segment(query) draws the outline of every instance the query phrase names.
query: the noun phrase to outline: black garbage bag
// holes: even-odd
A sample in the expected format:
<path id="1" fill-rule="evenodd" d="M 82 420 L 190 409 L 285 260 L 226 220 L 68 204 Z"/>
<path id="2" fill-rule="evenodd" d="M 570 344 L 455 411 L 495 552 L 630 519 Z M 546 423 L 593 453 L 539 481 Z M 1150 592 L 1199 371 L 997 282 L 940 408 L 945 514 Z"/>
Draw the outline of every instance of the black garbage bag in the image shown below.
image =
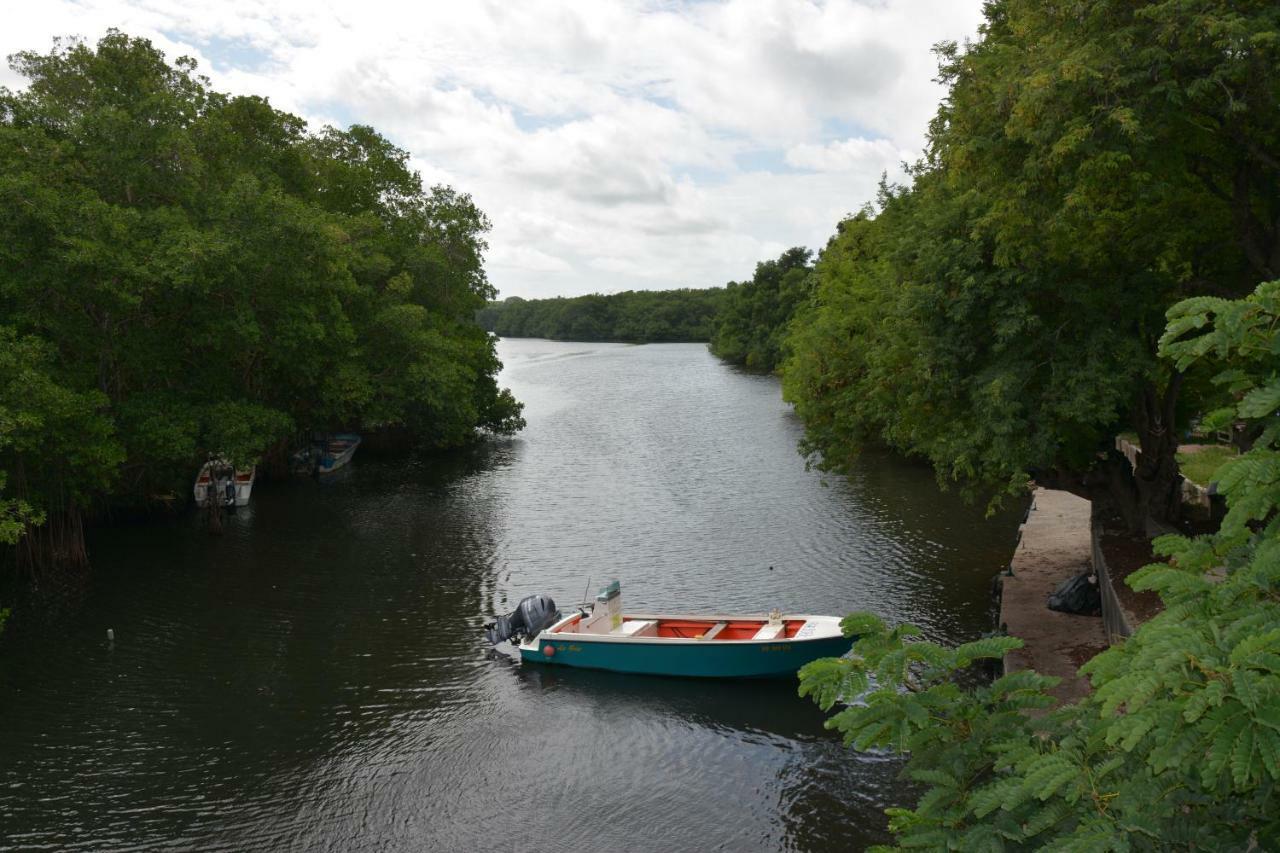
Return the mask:
<path id="1" fill-rule="evenodd" d="M 1048 599 L 1048 609 L 1072 614 L 1101 616 L 1101 596 L 1096 576 L 1089 572 L 1085 572 L 1062 581 Z"/>

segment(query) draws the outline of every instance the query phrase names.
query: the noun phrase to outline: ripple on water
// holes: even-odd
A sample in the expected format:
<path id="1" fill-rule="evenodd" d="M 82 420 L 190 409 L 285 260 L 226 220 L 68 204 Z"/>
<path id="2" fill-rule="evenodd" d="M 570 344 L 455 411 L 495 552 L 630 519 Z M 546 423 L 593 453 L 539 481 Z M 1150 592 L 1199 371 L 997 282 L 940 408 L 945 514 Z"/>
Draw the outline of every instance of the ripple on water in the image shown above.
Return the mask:
<path id="1" fill-rule="evenodd" d="M 962 642 L 989 628 L 988 583 L 1011 552 L 1015 517 L 995 518 L 937 491 L 931 472 L 890 457 L 868 453 L 848 480 L 807 471 L 795 449 L 801 430 L 772 379 L 729 370 L 698 345 L 632 346 L 503 341 L 504 380 L 526 404 L 527 431 L 473 451 L 406 461 L 362 458 L 337 482 L 263 483 L 221 538 L 207 537 L 195 521 L 97 531 L 90 542 L 96 568 L 86 588 L 56 616 L 39 622 L 20 613 L 0 650 L 0 850 L 251 849 L 520 849 L 565 851 L 632 848 L 703 849 L 849 850 L 883 839 L 883 808 L 906 798 L 893 756 L 849 754 L 790 683 L 709 683 L 521 666 L 509 652 L 487 650 L 476 629 L 487 615 L 533 593 L 549 593 L 565 606 L 580 599 L 586 581 L 621 577 L 629 606 L 646 609 L 842 612 L 861 608 L 922 625 L 930 638 Z"/>

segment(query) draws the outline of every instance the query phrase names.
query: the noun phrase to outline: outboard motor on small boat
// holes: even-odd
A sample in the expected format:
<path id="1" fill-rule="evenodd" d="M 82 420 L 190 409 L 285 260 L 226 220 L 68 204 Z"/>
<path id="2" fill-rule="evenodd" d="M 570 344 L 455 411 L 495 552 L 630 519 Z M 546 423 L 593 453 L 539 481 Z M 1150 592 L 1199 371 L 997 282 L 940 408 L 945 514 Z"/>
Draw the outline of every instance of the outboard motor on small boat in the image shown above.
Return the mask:
<path id="1" fill-rule="evenodd" d="M 494 645 L 513 638 L 518 642 L 526 638 L 531 638 L 560 619 L 561 615 L 553 600 L 549 596 L 535 595 L 524 598 L 510 614 L 497 617 L 495 621 L 485 626 L 485 638 Z"/>

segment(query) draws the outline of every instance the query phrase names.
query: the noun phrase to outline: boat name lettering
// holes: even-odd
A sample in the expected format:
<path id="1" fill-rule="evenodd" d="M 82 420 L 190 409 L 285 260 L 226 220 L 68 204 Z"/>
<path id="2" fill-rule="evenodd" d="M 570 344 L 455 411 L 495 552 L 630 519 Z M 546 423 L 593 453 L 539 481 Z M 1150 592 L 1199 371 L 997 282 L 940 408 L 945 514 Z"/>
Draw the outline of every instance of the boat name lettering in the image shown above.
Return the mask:
<path id="1" fill-rule="evenodd" d="M 790 651 L 793 647 L 789 644 L 778 644 L 776 645 L 764 645 L 760 647 L 762 651 L 766 652 L 781 651 Z"/>

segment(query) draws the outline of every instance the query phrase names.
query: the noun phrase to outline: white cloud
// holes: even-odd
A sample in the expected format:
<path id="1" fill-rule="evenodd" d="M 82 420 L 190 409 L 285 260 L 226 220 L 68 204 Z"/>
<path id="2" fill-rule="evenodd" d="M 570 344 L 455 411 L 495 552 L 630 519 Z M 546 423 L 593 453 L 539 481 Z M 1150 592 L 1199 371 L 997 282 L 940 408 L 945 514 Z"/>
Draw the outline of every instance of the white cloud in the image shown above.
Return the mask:
<path id="1" fill-rule="evenodd" d="M 151 39 L 172 58 L 192 54 L 219 90 L 258 94 L 315 124 L 357 122 L 371 124 L 409 152 L 428 183 L 444 182 L 472 195 L 493 221 L 489 276 L 505 295 L 540 296 L 676 286 L 712 286 L 749 276 L 756 263 L 792 245 L 822 246 L 839 219 L 872 197 L 880 174 L 920 155 L 927 121 L 940 96 L 931 44 L 972 36 L 980 18 L 980 0 L 730 0 L 718 3 L 528 2 L 417 3 L 235 0 L 195 7 L 182 0 L 49 0 L 9 14 L 0 33 L 0 53 L 48 49 L 55 35 L 81 35 L 92 42 L 112 26 Z M 21 86 L 21 79 L 5 68 L 0 85 Z"/>
<path id="2" fill-rule="evenodd" d="M 898 148 L 886 139 L 851 138 L 824 144 L 802 143 L 791 147 L 786 151 L 785 159 L 788 164 L 797 168 L 825 172 L 837 172 L 878 170 L 899 173 L 901 162 L 913 160 L 913 152 Z"/>
<path id="3" fill-rule="evenodd" d="M 530 245 L 520 245 L 500 244 L 491 250 L 487 259 L 491 268 L 524 270 L 541 273 L 562 273 L 571 271 L 571 265 L 564 259 L 540 250 Z"/>

